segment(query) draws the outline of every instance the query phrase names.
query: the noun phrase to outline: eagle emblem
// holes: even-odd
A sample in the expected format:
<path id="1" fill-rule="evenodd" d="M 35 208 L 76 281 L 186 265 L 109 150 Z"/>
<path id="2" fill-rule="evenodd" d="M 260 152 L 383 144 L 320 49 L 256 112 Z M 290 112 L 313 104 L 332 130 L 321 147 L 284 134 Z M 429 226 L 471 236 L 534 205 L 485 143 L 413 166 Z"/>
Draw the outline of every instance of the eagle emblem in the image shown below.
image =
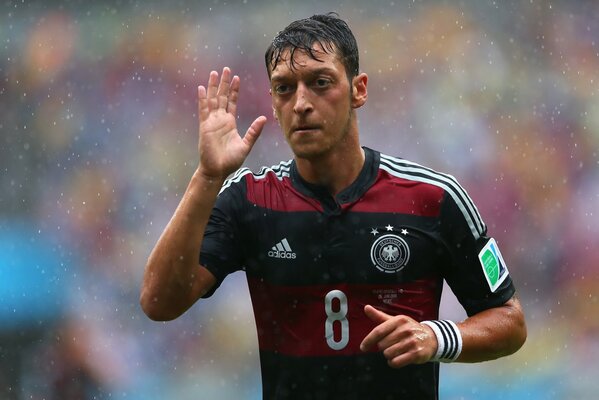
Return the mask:
<path id="1" fill-rule="evenodd" d="M 375 267 L 381 271 L 387 273 L 393 273 L 399 271 L 408 264 L 410 256 L 410 250 L 406 241 L 401 237 L 395 234 L 386 234 L 377 238 L 372 245 L 370 253 L 372 262 Z"/>
<path id="2" fill-rule="evenodd" d="M 389 246 L 384 247 L 382 251 L 382 255 L 385 261 L 390 262 L 396 261 L 399 255 L 399 250 L 396 246 L 392 245 L 387 245 Z"/>

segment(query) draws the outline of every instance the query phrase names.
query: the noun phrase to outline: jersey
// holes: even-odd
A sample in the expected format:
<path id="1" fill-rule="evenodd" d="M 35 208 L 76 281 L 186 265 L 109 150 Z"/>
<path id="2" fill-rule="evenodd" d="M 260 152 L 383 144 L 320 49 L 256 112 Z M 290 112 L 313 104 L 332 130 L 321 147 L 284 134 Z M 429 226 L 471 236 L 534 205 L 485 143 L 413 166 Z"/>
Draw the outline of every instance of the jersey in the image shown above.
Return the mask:
<path id="1" fill-rule="evenodd" d="M 367 303 L 391 315 L 405 314 L 418 321 L 437 319 L 444 279 L 469 315 L 504 304 L 514 293 L 515 289 L 494 241 L 486 236 L 487 229 L 470 197 L 453 177 L 405 160 L 388 156 L 364 146 L 365 162 L 357 180 L 333 198 L 324 188 L 303 181 L 293 160 L 254 173 L 243 168 L 224 183 L 207 226 L 200 254 L 200 263 L 209 269 L 218 280 L 213 292 L 228 274 L 242 269 L 246 274 L 257 328 L 264 399 L 436 399 L 438 395 L 438 362 L 393 369 L 377 349 L 364 353 L 358 348 L 362 340 L 376 326 L 362 311 Z M 481 257 L 485 250 L 491 251 L 494 259 Z"/>

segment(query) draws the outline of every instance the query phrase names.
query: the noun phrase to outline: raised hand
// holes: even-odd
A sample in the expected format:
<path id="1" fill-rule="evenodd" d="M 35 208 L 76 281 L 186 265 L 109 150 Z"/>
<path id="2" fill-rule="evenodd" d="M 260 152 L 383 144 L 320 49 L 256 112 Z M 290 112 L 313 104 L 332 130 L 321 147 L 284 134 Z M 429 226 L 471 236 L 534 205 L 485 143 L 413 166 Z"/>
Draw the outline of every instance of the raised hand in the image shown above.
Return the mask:
<path id="1" fill-rule="evenodd" d="M 198 147 L 200 158 L 199 170 L 206 177 L 217 179 L 223 179 L 236 170 L 242 165 L 260 134 L 266 122 L 266 117 L 262 116 L 256 118 L 242 138 L 237 130 L 236 111 L 240 85 L 240 80 L 238 76 L 231 77 L 231 70 L 225 66 L 219 83 L 219 75 L 215 70 L 210 73 L 207 89 L 203 86 L 198 86 L 199 136 L 199 143 Z"/>

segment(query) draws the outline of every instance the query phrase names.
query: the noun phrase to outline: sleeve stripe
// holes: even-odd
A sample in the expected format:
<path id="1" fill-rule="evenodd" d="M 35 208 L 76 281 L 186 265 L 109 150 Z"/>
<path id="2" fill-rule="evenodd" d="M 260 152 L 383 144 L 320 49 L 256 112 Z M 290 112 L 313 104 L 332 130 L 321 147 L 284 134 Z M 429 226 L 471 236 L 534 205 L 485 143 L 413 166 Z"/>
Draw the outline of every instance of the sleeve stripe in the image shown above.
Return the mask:
<path id="1" fill-rule="evenodd" d="M 293 160 L 288 161 L 282 162 L 280 164 L 270 167 L 262 167 L 258 174 L 254 174 L 254 179 L 262 179 L 266 177 L 268 173 L 273 172 L 280 181 L 285 177 L 289 177 L 290 176 L 289 172 L 291 168 L 291 164 Z M 235 172 L 232 177 L 227 179 L 223 184 L 219 192 L 219 195 L 234 183 L 237 183 L 241 181 L 245 175 L 252 174 L 251 170 L 247 168 L 241 168 Z"/>
<path id="2" fill-rule="evenodd" d="M 396 158 L 381 154 L 381 159 L 385 160 L 387 165 L 399 172 L 403 172 L 409 175 L 414 174 L 417 176 L 427 176 L 439 182 L 444 182 L 451 186 L 455 191 L 456 196 L 459 196 L 462 201 L 472 214 L 475 220 L 479 221 L 482 228 L 482 219 L 470 197 L 465 190 L 452 175 L 444 174 L 410 161 Z"/>
<path id="3" fill-rule="evenodd" d="M 476 207 L 466 192 L 456 180 L 453 176 L 440 173 L 411 162 L 394 158 L 381 154 L 380 168 L 395 176 L 405 179 L 428 183 L 439 187 L 445 190 L 453 199 L 464 216 L 475 239 L 480 238 L 484 233 L 486 229 L 485 225 Z"/>
<path id="4" fill-rule="evenodd" d="M 232 177 L 226 180 L 225 181 L 222 186 L 219 192 L 219 195 L 230 186 L 234 183 L 236 183 L 240 181 L 244 176 L 251 173 L 251 172 L 252 171 L 247 168 L 242 168 L 236 172 Z"/>
<path id="5" fill-rule="evenodd" d="M 381 157 L 387 160 L 390 165 L 395 165 L 400 169 L 403 167 L 407 171 L 422 171 L 423 174 L 427 174 L 436 178 L 442 181 L 445 181 L 453 186 L 467 204 L 467 205 L 474 214 L 475 217 L 482 223 L 482 219 L 478 211 L 473 202 L 465 190 L 452 175 L 439 172 L 408 160 L 396 158 L 382 154 Z"/>

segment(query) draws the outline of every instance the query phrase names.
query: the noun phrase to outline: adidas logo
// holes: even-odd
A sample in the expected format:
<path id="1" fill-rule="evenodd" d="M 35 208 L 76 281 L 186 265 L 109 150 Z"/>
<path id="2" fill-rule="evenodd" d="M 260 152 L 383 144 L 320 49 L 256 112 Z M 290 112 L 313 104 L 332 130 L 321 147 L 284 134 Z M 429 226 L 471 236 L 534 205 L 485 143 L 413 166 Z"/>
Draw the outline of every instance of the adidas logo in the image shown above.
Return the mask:
<path id="1" fill-rule="evenodd" d="M 268 253 L 269 257 L 275 258 L 296 259 L 296 253 L 292 251 L 292 250 L 286 238 L 284 238 L 274 246 L 272 248 Z"/>

